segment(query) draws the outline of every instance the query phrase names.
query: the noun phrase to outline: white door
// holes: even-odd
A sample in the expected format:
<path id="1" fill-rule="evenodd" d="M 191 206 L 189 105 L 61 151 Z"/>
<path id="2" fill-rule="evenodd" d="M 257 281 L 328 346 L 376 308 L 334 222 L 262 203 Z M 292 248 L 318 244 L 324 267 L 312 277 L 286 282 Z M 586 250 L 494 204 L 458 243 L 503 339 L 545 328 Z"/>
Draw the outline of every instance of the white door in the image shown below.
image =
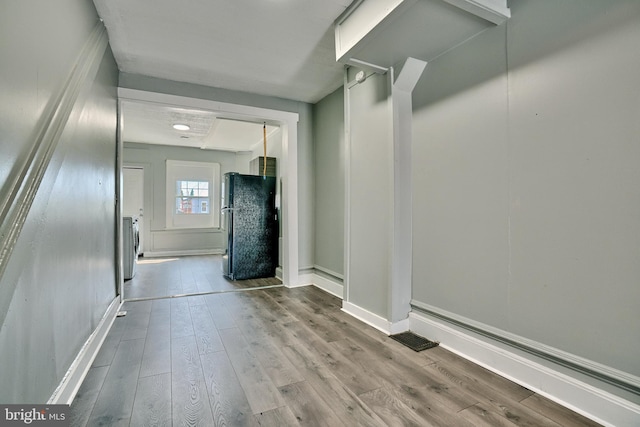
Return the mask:
<path id="1" fill-rule="evenodd" d="M 144 202 L 144 169 L 140 167 L 123 167 L 123 217 L 130 216 L 138 219 L 139 235 L 139 252 L 142 254 L 144 250 L 144 243 L 143 239 L 144 233 L 144 212 L 143 208 Z"/>

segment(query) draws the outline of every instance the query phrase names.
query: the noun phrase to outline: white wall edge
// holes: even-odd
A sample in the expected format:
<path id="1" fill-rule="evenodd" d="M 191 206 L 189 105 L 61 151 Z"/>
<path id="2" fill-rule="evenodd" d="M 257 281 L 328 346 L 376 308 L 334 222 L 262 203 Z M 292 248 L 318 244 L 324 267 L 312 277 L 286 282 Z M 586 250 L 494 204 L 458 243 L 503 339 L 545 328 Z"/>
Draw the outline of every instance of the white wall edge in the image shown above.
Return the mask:
<path id="1" fill-rule="evenodd" d="M 606 426 L 638 425 L 640 421 L 640 406 L 634 403 L 612 394 L 510 351 L 492 344 L 488 338 L 481 339 L 462 330 L 457 329 L 438 319 L 435 319 L 420 313 L 412 312 L 409 317 L 410 329 L 418 334 L 426 337 L 431 340 L 439 342 L 441 346 L 469 360 L 595 421 Z"/>
<path id="2" fill-rule="evenodd" d="M 343 74 L 344 120 L 344 172 L 344 211 L 345 211 L 343 228 L 344 238 L 344 245 L 343 284 L 344 288 L 343 293 L 343 300 L 350 300 L 349 295 L 350 288 L 349 284 L 350 278 L 350 267 L 351 263 L 350 259 L 351 243 L 350 233 L 351 231 L 351 193 L 350 170 L 350 154 L 351 150 L 350 127 L 351 120 L 350 115 L 350 88 L 348 80 L 348 68 L 345 67 Z"/>
<path id="3" fill-rule="evenodd" d="M 393 323 L 389 322 L 390 324 L 390 335 L 396 334 L 404 332 L 410 331 L 410 320 L 407 316 L 407 318 Z"/>
<path id="4" fill-rule="evenodd" d="M 507 6 L 507 1 L 469 0 L 443 0 L 450 4 L 497 25 L 501 24 L 511 16 L 510 10 Z"/>
<path id="5" fill-rule="evenodd" d="M 321 266 L 316 265 L 314 264 L 313 268 L 318 271 L 325 273 L 331 276 L 333 276 L 341 280 L 344 280 L 344 275 L 340 273 L 334 271 Z"/>
<path id="6" fill-rule="evenodd" d="M 300 273 L 299 276 L 299 280 L 297 285 L 293 286 L 288 286 L 289 288 L 308 286 L 312 285 L 324 291 L 341 299 L 343 299 L 344 288 L 342 284 L 331 280 L 327 278 L 320 276 L 314 273 Z"/>
<path id="7" fill-rule="evenodd" d="M 393 323 L 382 317 L 347 301 L 343 301 L 342 311 L 348 314 L 388 335 L 404 332 L 409 330 L 409 318 Z"/>
<path id="8" fill-rule="evenodd" d="M 158 257 L 177 256 L 205 255 L 220 255 L 224 254 L 224 250 L 220 249 L 212 249 L 210 250 L 187 250 L 165 251 L 145 251 L 144 255 L 141 259 Z"/>
<path id="9" fill-rule="evenodd" d="M 77 393 L 100 349 L 116 317 L 116 315 L 122 304 L 120 296 L 116 296 L 110 304 L 102 318 L 93 332 L 82 347 L 67 372 L 47 403 L 50 404 L 64 404 L 71 405 Z"/>
<path id="10" fill-rule="evenodd" d="M 313 273 L 299 273 L 298 276 L 298 281 L 295 283 L 290 283 L 285 287 L 291 288 L 307 286 L 313 284 Z"/>
<path id="11" fill-rule="evenodd" d="M 320 276 L 316 274 L 312 274 L 312 285 L 313 285 L 322 290 L 343 300 L 344 288 L 342 284 L 325 277 Z"/>
<path id="12" fill-rule="evenodd" d="M 358 51 L 372 39 L 379 35 L 389 21 L 389 17 L 397 14 L 416 2 L 418 0 L 386 0 L 382 1 L 357 2 L 346 10 L 344 14 L 337 19 L 334 30 L 336 58 L 336 62 L 346 62 Z"/>

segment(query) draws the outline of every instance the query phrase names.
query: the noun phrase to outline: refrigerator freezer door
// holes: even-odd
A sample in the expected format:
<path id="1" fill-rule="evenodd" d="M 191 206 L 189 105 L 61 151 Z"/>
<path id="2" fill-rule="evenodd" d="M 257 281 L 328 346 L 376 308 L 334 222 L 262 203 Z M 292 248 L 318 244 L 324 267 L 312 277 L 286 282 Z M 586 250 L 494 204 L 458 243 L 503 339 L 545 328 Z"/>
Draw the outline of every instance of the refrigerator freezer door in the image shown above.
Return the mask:
<path id="1" fill-rule="evenodd" d="M 238 280 L 263 277 L 274 277 L 277 264 L 277 256 L 278 228 L 276 216 L 275 201 L 276 181 L 274 177 L 265 177 L 249 175 L 232 174 L 229 190 L 233 193 L 233 210 L 227 216 L 228 249 L 225 256 L 228 257 L 222 263 L 228 265 L 224 275 L 234 280 Z"/>
<path id="2" fill-rule="evenodd" d="M 233 279 L 232 268 L 232 255 L 231 250 L 233 238 L 233 186 L 235 173 L 226 173 L 224 176 L 223 198 L 224 196 L 223 206 L 221 210 L 221 217 L 224 233 L 223 237 L 224 247 L 224 253 L 222 263 L 223 275 L 232 279 Z"/>

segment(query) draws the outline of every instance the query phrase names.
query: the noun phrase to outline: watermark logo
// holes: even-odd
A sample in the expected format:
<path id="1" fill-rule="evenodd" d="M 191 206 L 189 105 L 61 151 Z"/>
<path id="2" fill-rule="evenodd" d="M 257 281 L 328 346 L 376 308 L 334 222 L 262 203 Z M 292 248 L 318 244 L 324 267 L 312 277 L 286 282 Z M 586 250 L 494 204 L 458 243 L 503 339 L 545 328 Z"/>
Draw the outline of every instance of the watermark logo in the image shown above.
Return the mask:
<path id="1" fill-rule="evenodd" d="M 58 427 L 70 427 L 69 410 L 69 405 L 21 405 L 13 404 L 11 405 L 0 405 L 0 427 L 19 426 Z"/>

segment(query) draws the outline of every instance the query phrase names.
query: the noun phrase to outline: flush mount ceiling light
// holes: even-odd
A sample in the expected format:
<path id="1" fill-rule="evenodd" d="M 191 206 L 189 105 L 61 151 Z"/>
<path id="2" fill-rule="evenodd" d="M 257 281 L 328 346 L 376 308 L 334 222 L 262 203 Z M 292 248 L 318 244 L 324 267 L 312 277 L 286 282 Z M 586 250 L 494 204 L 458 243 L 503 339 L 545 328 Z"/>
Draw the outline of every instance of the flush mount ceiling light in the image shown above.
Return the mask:
<path id="1" fill-rule="evenodd" d="M 172 126 L 175 130 L 186 131 L 190 129 L 190 126 L 189 126 L 185 124 L 181 124 L 177 123 L 179 124 L 173 124 L 173 126 Z"/>

